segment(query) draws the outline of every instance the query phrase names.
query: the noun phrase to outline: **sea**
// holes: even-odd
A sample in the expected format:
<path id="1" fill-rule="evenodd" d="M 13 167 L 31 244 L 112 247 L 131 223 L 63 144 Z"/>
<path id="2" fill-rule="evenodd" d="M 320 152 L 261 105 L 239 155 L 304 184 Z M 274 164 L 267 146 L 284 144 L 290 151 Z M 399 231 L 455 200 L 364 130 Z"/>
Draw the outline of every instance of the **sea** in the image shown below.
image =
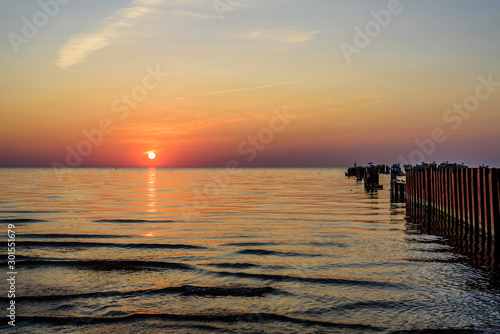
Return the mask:
<path id="1" fill-rule="evenodd" d="M 500 292 L 498 262 L 490 257 L 479 260 L 442 231 L 434 231 L 424 222 L 408 217 L 404 203 L 390 203 L 389 175 L 381 175 L 382 190 L 367 192 L 362 183 L 344 175 L 345 169 L 244 169 L 82 168 L 63 170 L 36 168 L 0 169 L 1 273 L 0 296 L 2 319 L 0 333 L 487 333 L 500 333 Z"/>

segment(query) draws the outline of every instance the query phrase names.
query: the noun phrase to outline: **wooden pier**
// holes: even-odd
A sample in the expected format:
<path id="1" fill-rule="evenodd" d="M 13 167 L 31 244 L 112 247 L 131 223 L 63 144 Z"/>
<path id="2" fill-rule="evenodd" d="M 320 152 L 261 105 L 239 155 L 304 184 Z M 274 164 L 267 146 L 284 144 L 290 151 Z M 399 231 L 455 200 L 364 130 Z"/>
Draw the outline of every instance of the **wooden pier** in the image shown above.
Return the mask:
<path id="1" fill-rule="evenodd" d="M 366 191 L 372 191 L 376 190 L 383 189 L 383 185 L 379 184 L 379 174 L 390 174 L 390 168 L 385 165 L 374 165 L 370 162 L 369 166 L 358 166 L 350 167 L 345 174 L 346 176 L 351 177 L 356 176 L 357 181 L 361 181 L 364 179 L 364 183 Z"/>
<path id="2" fill-rule="evenodd" d="M 373 190 L 383 189 L 383 184 L 382 186 L 379 182 L 379 169 L 375 166 L 370 166 L 365 169 L 365 189 L 369 191 L 375 191 Z"/>
<path id="3" fill-rule="evenodd" d="M 391 180 L 391 202 L 394 203 L 405 203 L 406 199 L 406 183 L 402 182 L 398 182 L 398 180 Z"/>
<path id="4" fill-rule="evenodd" d="M 463 165 L 443 163 L 439 167 L 434 163 L 413 167 L 409 166 L 405 169 L 406 175 L 406 181 L 396 179 L 403 174 L 396 164 L 391 169 L 391 203 L 406 203 L 406 210 L 408 218 L 417 221 L 424 221 L 428 224 L 440 224 L 461 231 L 460 235 L 472 242 L 484 244 L 486 249 L 493 250 L 496 255 L 500 255 L 500 169 L 483 167 L 479 168 L 469 168 Z M 356 176 L 358 180 L 365 178 L 365 189 L 370 190 L 382 189 L 382 185 L 378 185 L 378 169 L 374 166 L 350 168 L 345 176 Z"/>
<path id="5" fill-rule="evenodd" d="M 500 234 L 500 192 L 500 169 L 491 168 L 442 168 L 423 167 L 406 169 L 406 199 L 408 216 L 425 216 L 429 218 L 442 218 L 449 219 L 469 230 L 474 234 L 482 236 L 488 242 L 495 241 L 495 232 Z M 500 242 L 500 238 L 496 238 L 497 246 Z"/>

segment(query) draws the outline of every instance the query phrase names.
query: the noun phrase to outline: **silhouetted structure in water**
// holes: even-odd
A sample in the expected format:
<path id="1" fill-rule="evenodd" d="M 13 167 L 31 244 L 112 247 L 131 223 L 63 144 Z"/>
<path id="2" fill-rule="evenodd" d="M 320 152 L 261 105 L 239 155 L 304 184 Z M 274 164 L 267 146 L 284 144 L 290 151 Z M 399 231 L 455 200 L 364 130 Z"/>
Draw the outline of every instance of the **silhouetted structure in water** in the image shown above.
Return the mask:
<path id="1" fill-rule="evenodd" d="M 356 176 L 357 181 L 365 180 L 365 190 L 371 191 L 379 189 L 383 189 L 383 185 L 379 185 L 379 173 L 388 174 L 390 170 L 386 165 L 374 165 L 370 162 L 368 167 L 356 166 L 356 162 L 354 167 L 349 167 L 345 175 L 349 177 Z"/>
<path id="2" fill-rule="evenodd" d="M 449 167 L 450 164 L 443 164 L 438 167 L 434 165 L 426 165 L 406 170 L 406 192 L 407 214 L 412 217 L 425 217 L 429 220 L 451 220 L 458 228 L 466 230 L 479 237 L 492 248 L 496 248 L 495 252 L 500 252 L 500 238 L 498 234 L 500 230 L 500 205 L 499 201 L 500 195 L 500 170 L 487 168 L 468 168 L 462 165 L 455 164 Z"/>
<path id="3" fill-rule="evenodd" d="M 406 166 L 406 183 L 396 178 L 403 173 L 397 164 L 393 165 L 391 171 L 391 201 L 395 203 L 406 203 L 407 216 L 418 221 L 441 222 L 446 222 L 463 232 L 462 235 L 484 244 L 483 250 L 494 252 L 496 256 L 500 255 L 500 169 L 484 167 L 474 168 L 469 168 L 463 164 L 444 162 L 438 166 L 434 163 L 423 163 L 414 167 Z M 383 189 L 379 183 L 379 168 L 371 163 L 369 167 L 351 167 L 345 175 L 352 176 L 356 175 L 359 180 L 365 178 L 365 190 Z"/>

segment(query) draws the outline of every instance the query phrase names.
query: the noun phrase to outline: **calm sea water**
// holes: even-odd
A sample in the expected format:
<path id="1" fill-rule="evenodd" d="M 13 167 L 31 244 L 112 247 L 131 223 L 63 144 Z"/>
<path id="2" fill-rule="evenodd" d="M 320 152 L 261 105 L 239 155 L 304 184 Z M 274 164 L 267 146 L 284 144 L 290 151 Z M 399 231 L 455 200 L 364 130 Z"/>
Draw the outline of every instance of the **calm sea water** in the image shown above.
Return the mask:
<path id="1" fill-rule="evenodd" d="M 16 225 L 16 327 L 7 326 L 8 285 L 4 279 L 1 298 L 4 322 L 0 332 L 39 333 L 389 333 L 403 331 L 423 333 L 432 329 L 452 333 L 500 333 L 500 290 L 494 268 L 470 262 L 468 256 L 449 243 L 447 238 L 423 231 L 419 224 L 406 220 L 404 205 L 390 205 L 387 176 L 380 176 L 386 189 L 373 193 L 366 193 L 362 184 L 344 176 L 344 169 L 241 169 L 231 175 L 220 169 L 80 169 L 58 176 L 51 169 L 0 169 L 0 220 L 2 224 L 2 273 L 7 277 L 7 224 Z"/>

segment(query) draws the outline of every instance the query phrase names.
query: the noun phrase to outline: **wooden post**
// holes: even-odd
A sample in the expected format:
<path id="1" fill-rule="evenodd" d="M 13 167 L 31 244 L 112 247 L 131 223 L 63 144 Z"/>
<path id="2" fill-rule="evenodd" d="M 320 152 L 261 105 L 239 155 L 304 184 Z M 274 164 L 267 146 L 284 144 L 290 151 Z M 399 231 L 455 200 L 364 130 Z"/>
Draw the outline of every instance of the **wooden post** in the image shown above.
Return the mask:
<path id="1" fill-rule="evenodd" d="M 467 205 L 466 215 L 467 217 L 467 222 L 470 229 L 473 230 L 472 209 L 472 196 L 471 177 L 472 173 L 470 168 L 466 169 L 466 191 L 467 197 L 466 195 Z"/>
<path id="2" fill-rule="evenodd" d="M 410 169 L 406 169 L 406 182 L 407 186 L 406 191 L 407 189 L 406 196 L 406 201 L 407 211 L 407 215 L 413 216 L 412 209 L 412 172 Z"/>
<path id="3" fill-rule="evenodd" d="M 453 168 L 451 168 L 449 169 L 450 179 L 450 203 L 449 202 L 450 210 L 450 215 L 453 221 L 454 219 L 455 221 L 455 208 L 454 204 L 455 204 L 454 198 L 455 190 L 455 186 L 453 174 Z"/>
<path id="4" fill-rule="evenodd" d="M 494 246 L 495 252 L 499 258 L 500 256 L 500 170 L 496 169 L 492 169 L 492 200 L 493 204 L 492 206 L 494 210 L 493 213 L 493 217 L 494 222 L 493 229 L 493 233 L 495 241 Z"/>
<path id="5" fill-rule="evenodd" d="M 479 191 L 478 190 L 478 169 L 474 168 L 472 171 L 472 181 L 473 209 L 473 217 L 475 234 L 479 234 L 480 229 L 479 220 L 479 211 L 478 207 L 479 203 L 478 196 Z"/>
<path id="6" fill-rule="evenodd" d="M 421 171 L 420 169 L 418 173 L 419 177 L 419 192 L 420 216 L 421 218 L 424 214 L 423 206 L 424 204 L 423 198 L 424 190 L 424 181 L 422 169 Z"/>
<path id="7" fill-rule="evenodd" d="M 438 180 L 437 186 L 438 190 L 438 198 L 439 198 L 438 202 L 438 206 L 440 218 L 444 218 L 443 211 L 444 206 L 443 203 L 444 194 L 443 193 L 444 189 L 443 184 L 443 172 L 442 168 L 437 170 Z"/>
<path id="8" fill-rule="evenodd" d="M 418 214 L 418 209 L 417 211 L 418 205 L 418 194 L 419 196 L 418 187 L 419 187 L 418 180 L 418 174 L 417 170 L 413 170 L 413 175 L 414 189 L 413 193 L 414 191 L 414 216 L 417 216 Z"/>
<path id="9" fill-rule="evenodd" d="M 479 216 L 481 231 L 483 237 L 487 237 L 486 232 L 485 216 L 484 203 L 484 169 L 479 167 L 478 172 L 478 202 Z"/>
<path id="10" fill-rule="evenodd" d="M 461 231 L 461 227 L 459 223 L 459 197 L 458 176 L 458 169 L 453 167 L 452 171 L 453 183 L 453 215 L 456 227 L 458 231 Z"/>
<path id="11" fill-rule="evenodd" d="M 446 198 L 447 196 L 446 203 L 446 210 L 450 219 L 453 218 L 453 209 L 452 200 L 453 189 L 453 185 L 451 175 L 451 168 L 447 168 L 446 171 Z"/>
<path id="12" fill-rule="evenodd" d="M 440 208 L 440 213 L 443 218 L 444 218 L 444 197 L 445 197 L 444 193 L 445 189 L 444 184 L 444 176 L 443 169 L 441 169 L 438 171 L 439 175 L 439 188 L 440 204 L 439 202 Z"/>
<path id="13" fill-rule="evenodd" d="M 491 201 L 492 197 L 491 196 L 491 179 L 490 170 L 491 169 L 488 168 L 484 169 L 484 191 L 485 203 L 484 201 L 485 216 L 486 232 L 488 235 L 488 241 L 491 242 L 493 238 L 492 237 L 492 222 Z"/>
<path id="14" fill-rule="evenodd" d="M 417 212 L 416 211 L 416 195 L 417 197 L 416 191 L 417 187 L 416 180 L 416 172 L 415 170 L 411 170 L 412 180 L 412 215 L 415 216 L 416 216 Z"/>
<path id="15" fill-rule="evenodd" d="M 461 218 L 463 225 L 464 223 L 465 228 L 467 228 L 466 209 L 466 169 L 462 168 L 460 168 L 460 188 L 461 194 L 460 198 L 461 204 L 460 202 L 461 210 Z"/>
<path id="16" fill-rule="evenodd" d="M 414 187 L 414 215 L 417 216 L 418 216 L 419 213 L 418 208 L 419 184 L 418 171 L 415 169 L 414 171 L 413 169 Z"/>
<path id="17" fill-rule="evenodd" d="M 467 228 L 466 224 L 465 223 L 466 219 L 465 214 L 465 199 L 464 201 L 465 195 L 465 169 L 460 167 L 459 172 L 459 178 L 460 198 L 459 197 L 460 205 L 460 218 L 465 228 Z"/>

